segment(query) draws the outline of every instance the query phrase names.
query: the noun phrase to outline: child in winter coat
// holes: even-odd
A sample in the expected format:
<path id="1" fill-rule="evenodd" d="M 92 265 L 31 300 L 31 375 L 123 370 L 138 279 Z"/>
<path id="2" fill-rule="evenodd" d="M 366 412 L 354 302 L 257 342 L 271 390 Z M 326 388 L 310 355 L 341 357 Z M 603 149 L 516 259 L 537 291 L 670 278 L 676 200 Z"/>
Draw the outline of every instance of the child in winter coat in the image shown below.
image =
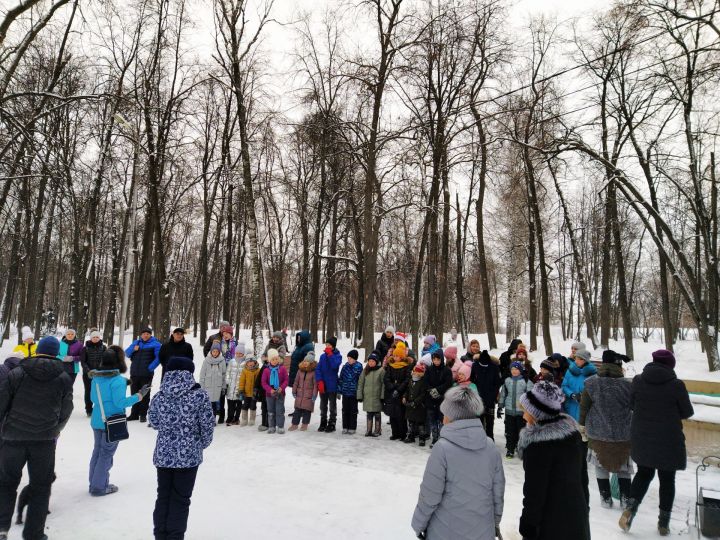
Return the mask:
<path id="1" fill-rule="evenodd" d="M 338 374 L 342 361 L 342 354 L 336 349 L 337 342 L 337 338 L 333 337 L 329 337 L 326 342 L 324 351 L 317 366 L 315 376 L 318 386 L 318 390 L 321 397 L 320 410 L 321 408 L 321 421 L 318 431 L 323 432 L 334 432 L 336 425 L 338 378 Z M 328 407 L 329 409 L 329 419 L 328 416 Z"/>
<path id="2" fill-rule="evenodd" d="M 317 387 L 316 383 L 315 372 L 317 365 L 315 358 L 314 352 L 310 351 L 305 358 L 300 364 L 292 388 L 293 396 L 295 400 L 294 404 L 295 410 L 292 416 L 292 424 L 288 431 L 296 431 L 302 419 L 302 425 L 301 430 L 306 431 L 310 421 L 311 415 L 314 410 L 314 403 L 317 397 Z"/>
<path id="3" fill-rule="evenodd" d="M 494 429 L 495 407 L 502 381 L 500 370 L 499 361 L 491 357 L 487 350 L 484 350 L 475 357 L 472 362 L 470 379 L 476 386 L 484 405 L 484 412 L 482 420 L 485 427 L 487 436 L 494 441 Z"/>
<path id="4" fill-rule="evenodd" d="M 469 387 L 473 390 L 479 395 L 476 384 L 472 383 L 470 379 L 472 367 L 472 362 L 468 361 L 464 363 L 460 362 L 456 373 L 454 386 Z"/>
<path id="5" fill-rule="evenodd" d="M 267 432 L 271 434 L 275 433 L 282 434 L 284 433 L 285 410 L 284 405 L 285 391 L 288 384 L 288 374 L 286 368 L 281 364 L 279 355 L 277 349 L 270 349 L 268 352 L 268 358 L 269 364 L 262 374 L 261 383 L 265 392 L 268 414 L 268 428 Z"/>
<path id="6" fill-rule="evenodd" d="M 580 412 L 580 403 L 585 384 L 586 378 L 591 376 L 597 374 L 597 369 L 590 361 L 591 354 L 586 348 L 577 352 L 575 360 L 569 360 L 569 367 L 563 379 L 561 389 L 565 396 L 565 400 L 563 404 L 563 408 L 565 412 L 576 420 L 579 420 Z"/>
<path id="7" fill-rule="evenodd" d="M 432 365 L 426 369 L 426 373 L 424 377 L 427 389 L 426 396 L 426 407 L 427 421 L 432 439 L 431 442 L 431 447 L 438 441 L 441 428 L 443 424 L 443 416 L 439 409 L 445 394 L 453 386 L 453 376 L 450 368 L 444 365 L 443 355 L 438 351 L 432 355 Z"/>
<path id="8" fill-rule="evenodd" d="M 515 354 L 511 357 L 511 361 L 517 361 L 523 364 L 525 378 L 533 382 L 535 382 L 537 378 L 538 374 L 536 370 L 532 367 L 532 361 L 530 360 L 526 346 L 522 343 L 517 345 Z"/>
<path id="9" fill-rule="evenodd" d="M 14 348 L 12 352 L 17 352 L 22 353 L 25 358 L 27 358 L 35 355 L 37 347 L 37 343 L 35 343 L 34 339 L 34 335 L 32 331 L 29 326 L 24 326 L 21 331 L 22 342 Z"/>
<path id="10" fill-rule="evenodd" d="M 342 398 L 342 422 L 343 434 L 355 434 L 357 427 L 358 404 L 357 397 L 357 389 L 359 380 L 363 371 L 363 366 L 358 360 L 359 355 L 358 351 L 353 349 L 347 354 L 347 361 L 341 370 L 338 385 L 338 399 Z"/>
<path id="11" fill-rule="evenodd" d="M 363 404 L 363 409 L 366 413 L 367 417 L 367 426 L 366 437 L 381 437 L 381 417 L 382 405 L 385 394 L 384 378 L 385 374 L 384 368 L 382 368 L 382 362 L 375 353 L 371 353 L 368 358 L 366 366 L 361 375 L 358 383 L 357 392 L 357 401 Z M 374 432 L 373 430 L 373 422 L 375 422 Z"/>
<path id="12" fill-rule="evenodd" d="M 436 336 L 432 335 L 429 335 L 424 337 L 423 343 L 423 347 L 421 352 L 421 356 L 425 354 L 431 354 L 436 351 L 440 351 L 442 350 L 438 343 L 437 344 Z"/>
<path id="13" fill-rule="evenodd" d="M 252 356 L 246 356 L 244 366 L 241 371 L 238 386 L 238 395 L 242 405 L 242 417 L 240 423 L 241 428 L 248 425 L 254 426 L 256 418 L 256 382 L 259 378 L 260 370 L 256 359 Z"/>
<path id="14" fill-rule="evenodd" d="M 199 383 L 202 389 L 206 391 L 212 404 L 214 414 L 219 416 L 221 404 L 220 400 L 225 383 L 226 367 L 226 363 L 221 354 L 221 347 L 219 342 L 215 342 L 211 348 L 210 352 L 204 360 L 199 379 Z M 222 424 L 223 417 L 217 422 Z"/>
<path id="15" fill-rule="evenodd" d="M 227 426 L 235 425 L 239 425 L 242 401 L 239 395 L 239 379 L 245 363 L 244 356 L 245 346 L 243 342 L 238 342 L 236 346 L 234 358 L 227 363 L 227 367 L 225 379 L 225 390 L 228 406 Z"/>
<path id="16" fill-rule="evenodd" d="M 502 418 L 504 409 L 505 416 L 506 458 L 513 459 L 519 438 L 520 432 L 525 426 L 525 421 L 523 418 L 523 412 L 519 402 L 521 396 L 533 388 L 533 382 L 526 380 L 524 376 L 522 363 L 515 361 L 510 364 L 510 376 L 504 382 L 501 390 L 497 415 L 498 419 Z"/>
<path id="17" fill-rule="evenodd" d="M 390 440 L 404 440 L 407 434 L 407 426 L 405 414 L 405 408 L 402 401 L 403 397 L 411 379 L 411 372 L 412 368 L 407 357 L 407 350 L 405 344 L 401 342 L 396 345 L 393 357 L 390 360 L 385 372 L 384 381 L 386 396 L 384 408 L 386 413 L 390 418 L 391 428 L 392 434 Z"/>
<path id="18" fill-rule="evenodd" d="M 255 382 L 254 397 L 257 403 L 261 403 L 261 424 L 257 427 L 260 432 L 267 431 L 269 426 L 268 421 L 268 407 L 267 405 L 265 391 L 262 385 L 262 377 L 265 370 L 269 368 L 270 365 L 267 356 L 262 356 L 262 364 L 259 369 Z"/>
<path id="19" fill-rule="evenodd" d="M 419 438 L 419 446 L 425 446 L 427 435 L 425 427 L 426 425 L 426 415 L 425 398 L 427 387 L 424 376 L 426 371 L 426 366 L 421 363 L 417 363 L 413 369 L 411 375 L 411 380 L 404 394 L 403 401 L 409 426 L 409 431 L 403 442 L 409 444 L 414 443 L 417 435 Z"/>

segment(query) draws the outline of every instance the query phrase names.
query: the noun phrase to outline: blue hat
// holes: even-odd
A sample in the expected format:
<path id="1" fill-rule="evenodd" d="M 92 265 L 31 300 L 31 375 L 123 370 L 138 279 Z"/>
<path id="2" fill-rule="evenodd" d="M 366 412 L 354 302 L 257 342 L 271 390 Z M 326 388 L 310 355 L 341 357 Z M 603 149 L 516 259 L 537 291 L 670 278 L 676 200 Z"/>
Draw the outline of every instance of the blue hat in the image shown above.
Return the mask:
<path id="1" fill-rule="evenodd" d="M 56 337 L 52 336 L 44 336 L 39 342 L 36 350 L 36 354 L 40 355 L 44 355 L 54 357 L 59 354 L 60 347 L 60 343 Z"/>
<path id="2" fill-rule="evenodd" d="M 175 371 L 187 371 L 194 374 L 195 366 L 192 359 L 184 357 L 175 356 L 170 358 L 167 363 L 166 372 Z"/>
<path id="3" fill-rule="evenodd" d="M 524 368 L 523 364 L 520 362 L 515 361 L 511 363 L 510 368 L 516 368 L 522 373 L 525 371 Z"/>

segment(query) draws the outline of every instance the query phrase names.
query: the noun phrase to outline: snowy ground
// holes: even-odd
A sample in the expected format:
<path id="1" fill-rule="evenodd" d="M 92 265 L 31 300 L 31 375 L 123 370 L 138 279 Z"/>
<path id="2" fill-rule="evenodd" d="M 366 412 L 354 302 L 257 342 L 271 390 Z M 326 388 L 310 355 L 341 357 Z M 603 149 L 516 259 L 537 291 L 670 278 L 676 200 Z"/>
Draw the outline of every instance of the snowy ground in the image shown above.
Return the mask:
<path id="1" fill-rule="evenodd" d="M 324 538 L 410 539 L 414 537 L 409 525 L 429 450 L 388 440 L 388 425 L 381 440 L 316 432 L 318 414 L 312 416 L 311 431 L 269 435 L 252 428 L 218 426 L 199 472 L 192 503 L 187 540 L 216 540 L 240 537 L 313 539 Z M 155 471 L 151 463 L 156 432 L 139 423 L 130 423 L 130 440 L 121 442 L 110 478 L 121 490 L 108 498 L 93 498 L 87 494 L 87 468 L 92 448 L 92 434 L 82 401 L 82 383 L 79 377 L 75 387 L 75 410 L 58 443 L 57 466 L 47 533 L 52 540 L 143 539 L 152 537 L 152 512 L 155 496 Z M 595 539 L 657 538 L 656 528 L 658 493 L 655 481 L 628 536 L 616 526 L 621 511 L 601 509 L 591 470 L 591 527 Z M 676 503 L 671 526 L 675 538 L 695 538 L 694 517 L 696 464 L 690 463 L 688 469 L 678 474 Z M 516 529 L 522 506 L 523 471 L 520 460 L 504 461 L 507 481 L 502 529 L 505 539 L 521 539 Z M 720 473 L 705 473 L 703 483 L 709 487 L 720 485 Z M 498 447 L 505 447 L 501 422 L 496 429 Z M 21 527 L 12 526 L 10 540 L 21 539 Z M 341 341 L 339 348 L 346 354 L 349 343 Z M 292 399 L 288 397 L 285 408 L 292 411 Z M 9 349 L 7 342 L 0 351 L 3 356 Z M 196 358 L 200 358 L 201 348 L 196 346 Z M 359 427 L 365 423 L 361 413 Z M 154 392 L 160 381 L 156 378 Z"/>

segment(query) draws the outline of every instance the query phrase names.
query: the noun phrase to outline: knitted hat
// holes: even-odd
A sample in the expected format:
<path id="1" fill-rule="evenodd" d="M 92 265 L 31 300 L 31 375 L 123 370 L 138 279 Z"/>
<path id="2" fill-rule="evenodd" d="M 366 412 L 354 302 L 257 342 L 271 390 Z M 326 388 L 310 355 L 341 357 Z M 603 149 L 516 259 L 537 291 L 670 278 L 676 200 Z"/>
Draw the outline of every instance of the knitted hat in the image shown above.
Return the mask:
<path id="1" fill-rule="evenodd" d="M 470 379 L 471 373 L 471 366 L 465 363 L 462 363 L 459 368 L 458 371 L 458 375 L 462 373 L 465 377 L 466 381 Z"/>
<path id="2" fill-rule="evenodd" d="M 664 349 L 660 349 L 652 353 L 653 361 L 663 365 L 671 369 L 674 369 L 676 362 L 674 355 L 671 351 Z"/>
<path id="3" fill-rule="evenodd" d="M 457 359 L 457 346 L 453 345 L 449 345 L 451 346 L 446 347 L 444 351 L 444 354 L 446 358 L 451 359 Z"/>
<path id="4" fill-rule="evenodd" d="M 591 353 L 586 348 L 582 349 L 581 349 L 576 352 L 576 357 L 583 359 L 586 362 L 590 362 L 591 357 Z"/>
<path id="5" fill-rule="evenodd" d="M 444 358 L 442 350 L 439 349 L 434 351 L 430 354 L 431 358 L 438 358 L 442 359 Z M 456 356 L 451 358 L 456 361 L 457 357 Z M 448 357 L 449 360 L 451 357 Z"/>
<path id="6" fill-rule="evenodd" d="M 279 352 L 275 349 L 270 349 L 268 350 L 267 355 L 268 361 L 275 359 L 279 360 Z"/>
<path id="7" fill-rule="evenodd" d="M 304 361 L 311 362 L 316 361 L 315 355 L 314 351 L 310 350 L 305 356 Z"/>
<path id="8" fill-rule="evenodd" d="M 24 341 L 28 339 L 34 339 L 34 334 L 32 330 L 28 326 L 24 326 L 21 330 L 21 335 L 22 341 Z"/>
<path id="9" fill-rule="evenodd" d="M 571 348 L 575 348 L 577 350 L 581 350 L 586 348 L 586 346 L 583 342 L 577 341 L 576 341 L 571 344 Z"/>
<path id="10" fill-rule="evenodd" d="M 335 349 L 337 345 L 337 338 L 334 336 L 329 336 L 325 341 L 325 343 L 331 345 L 333 349 Z"/>
<path id="11" fill-rule="evenodd" d="M 396 346 L 394 352 L 394 356 L 400 359 L 403 359 L 407 357 L 407 347 L 404 342 L 399 342 Z"/>
<path id="12" fill-rule="evenodd" d="M 103 367 L 108 368 L 117 366 L 118 362 L 118 354 L 116 350 L 112 348 L 108 348 L 108 349 L 104 351 L 100 362 L 100 367 L 103 368 Z"/>
<path id="13" fill-rule="evenodd" d="M 431 355 L 427 353 L 426 353 L 422 355 L 419 363 L 423 364 L 428 366 L 432 364 L 432 358 L 436 355 Z"/>
<path id="14" fill-rule="evenodd" d="M 228 333 L 232 335 L 233 335 L 234 331 L 233 327 L 231 325 L 227 324 L 222 326 L 221 325 L 220 332 L 221 334 Z"/>
<path id="15" fill-rule="evenodd" d="M 271 338 L 277 338 L 282 340 L 284 337 L 282 332 L 280 331 L 275 331 L 271 333 Z"/>
<path id="16" fill-rule="evenodd" d="M 519 370 L 522 374 L 524 371 L 524 367 L 522 363 L 517 361 L 515 361 L 510 364 L 510 369 L 515 368 Z"/>
<path id="17" fill-rule="evenodd" d="M 222 348 L 219 341 L 214 341 L 209 352 L 213 352 L 211 351 L 216 350 L 221 353 L 222 353 Z"/>
<path id="18" fill-rule="evenodd" d="M 95 330 L 96 331 L 91 332 L 89 336 L 90 339 L 96 338 L 102 339 L 102 335 L 99 331 Z"/>
<path id="19" fill-rule="evenodd" d="M 528 351 L 526 345 L 522 343 L 521 343 L 517 345 L 517 347 L 515 353 L 516 357 L 520 352 L 523 352 L 527 358 L 528 355 Z"/>
<path id="20" fill-rule="evenodd" d="M 73 333 L 76 337 L 77 335 L 77 331 L 75 329 L 71 328 L 67 328 L 65 332 L 65 336 L 66 335 L 69 333 Z"/>
<path id="21" fill-rule="evenodd" d="M 562 354 L 556 352 L 551 355 L 551 358 L 559 362 L 561 362 L 566 359 L 565 358 Z"/>
<path id="22" fill-rule="evenodd" d="M 153 332 L 152 328 L 148 326 L 146 326 L 142 328 L 141 327 L 140 334 L 146 333 L 148 333 L 152 334 Z"/>
<path id="23" fill-rule="evenodd" d="M 415 373 L 419 373 L 424 374 L 426 370 L 426 368 L 425 364 L 421 363 L 417 363 L 413 369 L 414 374 Z"/>
<path id="24" fill-rule="evenodd" d="M 540 366 L 541 369 L 544 368 L 552 372 L 556 370 L 558 366 L 554 364 L 551 358 L 548 358 L 541 361 Z"/>
<path id="25" fill-rule="evenodd" d="M 179 333 L 184 335 L 185 333 L 185 329 L 181 327 L 178 327 L 174 329 L 172 333 L 175 334 L 175 333 Z"/>
<path id="26" fill-rule="evenodd" d="M 385 331 L 383 332 L 388 333 L 395 334 L 395 329 L 393 326 L 389 325 L 385 328 Z"/>
<path id="27" fill-rule="evenodd" d="M 561 408 L 563 400 L 563 395 L 560 389 L 553 383 L 542 380 L 534 385 L 532 389 L 521 396 L 519 401 L 523 408 L 538 421 L 548 420 L 558 416 L 561 412 Z"/>
<path id="28" fill-rule="evenodd" d="M 347 353 L 348 358 L 352 358 L 356 360 L 358 360 L 359 356 L 359 352 L 357 350 L 353 349 Z"/>
<path id="29" fill-rule="evenodd" d="M 37 346 L 36 354 L 41 355 L 45 355 L 53 357 L 57 356 L 59 352 L 60 348 L 60 343 L 56 337 L 52 336 L 46 336 L 41 338 Z"/>
<path id="30" fill-rule="evenodd" d="M 249 362 L 257 363 L 257 359 L 251 354 L 249 355 L 247 355 L 244 359 L 246 367 L 247 365 Z"/>
<path id="31" fill-rule="evenodd" d="M 170 358 L 167 363 L 166 372 L 175 371 L 187 371 L 194 374 L 195 367 L 194 362 L 189 358 L 176 356 Z"/>
<path id="32" fill-rule="evenodd" d="M 240 353 L 244 354 L 246 353 L 246 349 L 245 342 L 239 340 L 236 344 L 235 350 L 235 354 Z"/>
<path id="33" fill-rule="evenodd" d="M 372 360 L 376 362 L 377 363 L 379 362 L 378 355 L 374 352 L 372 352 L 368 357 L 368 362 Z"/>
<path id="34" fill-rule="evenodd" d="M 440 412 L 451 421 L 455 421 L 469 419 L 475 419 L 482 415 L 484 411 L 483 403 L 477 392 L 468 387 L 457 386 L 450 389 L 445 393 L 444 398 L 440 406 Z"/>
<path id="35" fill-rule="evenodd" d="M 428 335 L 424 337 L 423 342 L 425 344 L 432 346 L 436 343 L 436 337 L 433 335 Z"/>

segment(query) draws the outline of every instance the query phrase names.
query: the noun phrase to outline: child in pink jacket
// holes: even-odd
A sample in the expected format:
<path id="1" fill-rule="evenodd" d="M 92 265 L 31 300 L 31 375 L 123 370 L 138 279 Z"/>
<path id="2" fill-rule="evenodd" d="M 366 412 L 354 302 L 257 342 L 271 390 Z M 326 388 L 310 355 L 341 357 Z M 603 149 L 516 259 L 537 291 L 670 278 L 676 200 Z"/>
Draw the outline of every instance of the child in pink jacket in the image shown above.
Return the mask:
<path id="1" fill-rule="evenodd" d="M 261 383 L 266 395 L 266 402 L 268 410 L 268 420 L 269 428 L 266 433 L 272 434 L 276 433 L 280 434 L 284 434 L 285 409 L 284 405 L 285 391 L 288 385 L 289 380 L 287 370 L 280 362 L 280 357 L 276 349 L 269 349 L 267 355 L 269 366 L 263 371 Z"/>

